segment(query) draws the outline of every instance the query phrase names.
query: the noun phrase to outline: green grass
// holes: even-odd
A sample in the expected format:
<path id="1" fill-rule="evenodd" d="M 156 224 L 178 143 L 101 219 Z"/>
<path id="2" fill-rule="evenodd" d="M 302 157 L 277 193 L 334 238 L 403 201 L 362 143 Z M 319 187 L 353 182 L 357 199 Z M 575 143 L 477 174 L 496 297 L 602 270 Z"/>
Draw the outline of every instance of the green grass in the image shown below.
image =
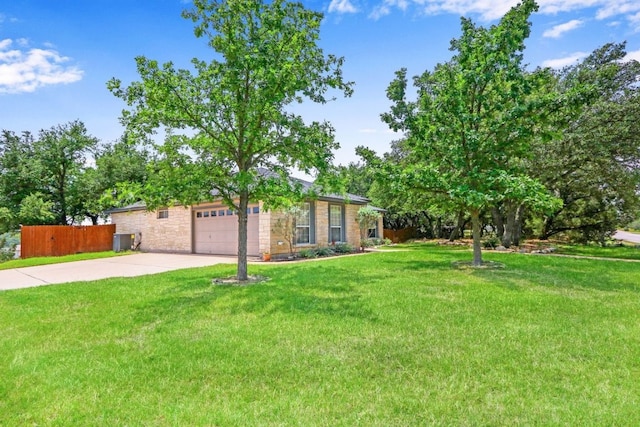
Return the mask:
<path id="1" fill-rule="evenodd" d="M 603 247 L 599 245 L 557 245 L 557 253 L 561 254 L 581 256 L 601 257 L 606 258 L 640 260 L 640 247 L 635 245 L 619 245 Z"/>
<path id="2" fill-rule="evenodd" d="M 132 252 L 122 252 L 106 251 L 104 252 L 85 253 L 54 257 L 40 257 L 10 260 L 5 262 L 0 262 L 0 270 L 10 269 L 43 265 L 62 263 L 75 261 L 88 260 L 112 257 L 130 254 Z"/>
<path id="3" fill-rule="evenodd" d="M 270 282 L 247 287 L 211 286 L 211 278 L 232 275 L 233 265 L 193 269 L 129 279 L 113 279 L 0 292 L 0 425 L 179 425 L 236 426 L 259 425 L 349 426 L 500 425 L 640 425 L 640 263 L 492 253 L 485 259 L 506 263 L 505 270 L 451 270 L 451 262 L 471 257 L 469 250 L 414 245 L 406 250 L 296 264 L 250 265 L 250 273 L 270 276 Z"/>

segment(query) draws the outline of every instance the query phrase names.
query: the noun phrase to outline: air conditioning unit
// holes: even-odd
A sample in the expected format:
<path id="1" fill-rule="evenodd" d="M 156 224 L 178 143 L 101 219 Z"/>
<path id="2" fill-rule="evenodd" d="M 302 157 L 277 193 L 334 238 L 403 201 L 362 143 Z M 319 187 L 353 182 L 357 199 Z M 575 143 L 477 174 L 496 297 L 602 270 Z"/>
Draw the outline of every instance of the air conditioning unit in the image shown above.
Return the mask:
<path id="1" fill-rule="evenodd" d="M 118 252 L 132 250 L 134 239 L 134 234 L 113 234 L 113 251 Z"/>

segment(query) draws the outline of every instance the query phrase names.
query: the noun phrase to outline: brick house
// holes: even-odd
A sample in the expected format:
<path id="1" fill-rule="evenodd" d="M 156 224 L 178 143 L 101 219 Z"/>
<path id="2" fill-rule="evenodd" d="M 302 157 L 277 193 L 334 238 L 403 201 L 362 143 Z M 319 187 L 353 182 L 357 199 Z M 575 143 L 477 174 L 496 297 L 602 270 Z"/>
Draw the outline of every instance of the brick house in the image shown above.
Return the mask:
<path id="1" fill-rule="evenodd" d="M 116 233 L 135 234 L 140 240 L 141 251 L 231 255 L 237 254 L 237 239 L 238 219 L 235 213 L 218 201 L 188 206 L 176 206 L 150 211 L 141 203 L 110 211 L 112 223 L 116 225 Z M 327 195 L 303 202 L 295 224 L 295 250 L 328 246 L 336 243 L 345 242 L 357 248 L 360 244 L 360 230 L 356 219 L 358 210 L 370 202 L 366 198 L 354 195 L 341 196 L 337 195 Z M 249 256 L 259 256 L 265 253 L 276 255 L 289 253 L 289 248 L 285 238 L 278 230 L 278 220 L 283 217 L 282 212 L 264 210 L 262 202 L 248 204 L 247 249 Z M 382 237 L 383 226 L 381 217 L 377 225 L 369 231 L 370 237 Z"/>

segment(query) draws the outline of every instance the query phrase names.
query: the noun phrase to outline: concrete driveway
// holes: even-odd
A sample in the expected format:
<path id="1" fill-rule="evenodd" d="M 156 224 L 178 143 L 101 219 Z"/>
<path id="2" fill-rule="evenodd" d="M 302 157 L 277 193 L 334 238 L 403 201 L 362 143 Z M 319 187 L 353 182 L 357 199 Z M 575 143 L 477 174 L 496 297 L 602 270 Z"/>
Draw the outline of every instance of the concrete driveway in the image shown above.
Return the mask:
<path id="1" fill-rule="evenodd" d="M 640 234 L 627 232 L 626 231 L 618 230 L 613 236 L 614 239 L 622 240 L 634 243 L 636 243 L 640 244 Z"/>
<path id="2" fill-rule="evenodd" d="M 221 263 L 234 264 L 238 261 L 236 257 L 197 255 L 167 254 L 150 253 L 138 253 L 134 254 L 93 260 L 79 261 L 7 270 L 0 270 L 0 290 L 6 290 L 79 281 L 88 281 L 114 277 L 131 277 L 164 272 L 174 270 L 195 267 L 209 266 Z"/>

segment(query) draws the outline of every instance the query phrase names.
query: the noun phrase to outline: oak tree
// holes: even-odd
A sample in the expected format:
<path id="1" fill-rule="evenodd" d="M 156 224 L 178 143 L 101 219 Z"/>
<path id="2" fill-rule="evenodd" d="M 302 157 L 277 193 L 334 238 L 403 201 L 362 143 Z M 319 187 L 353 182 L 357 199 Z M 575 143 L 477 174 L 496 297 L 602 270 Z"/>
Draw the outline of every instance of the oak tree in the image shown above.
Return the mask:
<path id="1" fill-rule="evenodd" d="M 195 36 L 206 38 L 215 55 L 211 61 L 192 59 L 192 69 L 176 69 L 171 62 L 160 66 L 156 61 L 142 57 L 135 58 L 141 80 L 124 87 L 119 79 L 113 79 L 107 84 L 113 94 L 123 99 L 131 108 L 123 112 L 122 119 L 129 130 L 147 135 L 162 127 L 168 129 L 168 138 L 158 148 L 160 159 L 154 166 L 157 172 L 143 189 L 148 208 L 169 203 L 191 204 L 219 198 L 238 215 L 238 280 L 247 280 L 247 206 L 250 201 L 262 200 L 269 204 L 287 194 L 302 190 L 287 178 L 288 169 L 295 168 L 317 176 L 319 182 L 330 167 L 336 143 L 331 125 L 326 122 L 307 123 L 289 108 L 292 104 L 306 100 L 325 104 L 336 92 L 349 96 L 353 85 L 342 78 L 342 58 L 325 54 L 318 44 L 322 14 L 305 8 L 301 3 L 278 0 L 266 2 L 259 0 L 194 0 L 192 9 L 182 15 L 195 23 Z"/>
<path id="2" fill-rule="evenodd" d="M 525 0 L 508 12 L 499 23 L 488 28 L 477 26 L 468 18 L 461 19 L 462 35 L 452 41 L 450 49 L 456 53 L 448 62 L 438 64 L 434 69 L 414 78 L 413 82 L 417 90 L 417 98 L 413 101 L 408 99 L 406 69 L 396 72 L 396 79 L 388 86 L 387 95 L 393 104 L 390 111 L 381 117 L 393 130 L 405 132 L 407 148 L 410 152 L 411 162 L 400 170 L 396 170 L 393 178 L 414 191 L 438 194 L 440 201 L 450 209 L 463 210 L 470 214 L 472 222 L 473 246 L 473 266 L 482 265 L 480 225 L 480 213 L 502 200 L 522 200 L 534 205 L 550 205 L 553 200 L 540 183 L 528 177 L 519 162 L 513 160 L 528 156 L 531 138 L 542 110 L 539 98 L 530 96 L 539 84 L 535 76 L 527 73 L 522 62 L 524 43 L 530 32 L 529 16 L 538 9 L 534 0 Z"/>

